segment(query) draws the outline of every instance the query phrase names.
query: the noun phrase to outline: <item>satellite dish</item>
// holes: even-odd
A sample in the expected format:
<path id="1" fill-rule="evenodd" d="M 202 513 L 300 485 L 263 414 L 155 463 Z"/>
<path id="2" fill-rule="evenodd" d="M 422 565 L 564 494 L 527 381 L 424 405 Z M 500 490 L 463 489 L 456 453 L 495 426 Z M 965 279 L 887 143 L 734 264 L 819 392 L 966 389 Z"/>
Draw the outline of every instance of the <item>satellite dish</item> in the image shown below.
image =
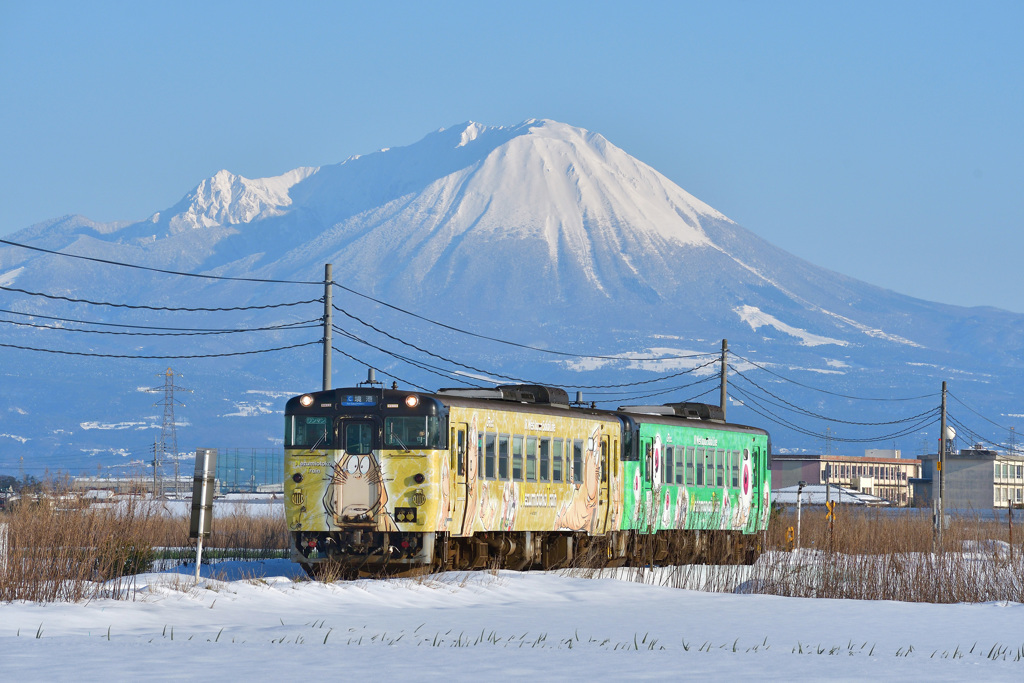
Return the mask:
<path id="1" fill-rule="evenodd" d="M 946 431 L 946 437 L 947 441 L 950 441 L 956 438 L 956 431 L 953 426 L 947 424 Z"/>

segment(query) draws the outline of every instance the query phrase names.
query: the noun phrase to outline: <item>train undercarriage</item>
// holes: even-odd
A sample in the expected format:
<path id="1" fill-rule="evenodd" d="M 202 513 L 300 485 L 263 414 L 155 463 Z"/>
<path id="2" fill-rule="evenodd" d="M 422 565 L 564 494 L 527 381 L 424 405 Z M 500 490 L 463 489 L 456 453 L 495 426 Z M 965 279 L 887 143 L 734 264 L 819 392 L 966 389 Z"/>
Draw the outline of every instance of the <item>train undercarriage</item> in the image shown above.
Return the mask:
<path id="1" fill-rule="evenodd" d="M 753 564 L 762 551 L 762 535 L 747 535 L 734 531 L 703 530 L 667 530 L 645 535 L 630 531 L 610 532 L 602 536 L 570 532 L 486 532 L 463 538 L 444 533 L 382 532 L 366 530 L 349 530 L 338 532 L 294 532 L 292 556 L 313 579 L 331 580 L 410 575 L 451 570 L 464 571 L 491 569 L 529 570 L 552 570 L 570 567 L 596 569 L 629 566 L 669 566 L 693 564 L 724 565 Z"/>

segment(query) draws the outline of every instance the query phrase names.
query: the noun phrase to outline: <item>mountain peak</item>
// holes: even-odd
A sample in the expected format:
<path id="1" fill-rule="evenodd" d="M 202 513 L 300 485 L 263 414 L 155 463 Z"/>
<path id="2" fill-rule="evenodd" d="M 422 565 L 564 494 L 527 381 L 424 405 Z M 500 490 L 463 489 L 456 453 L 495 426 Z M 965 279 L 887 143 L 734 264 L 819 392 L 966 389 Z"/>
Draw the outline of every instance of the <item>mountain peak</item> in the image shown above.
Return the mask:
<path id="1" fill-rule="evenodd" d="M 282 213 L 283 209 L 292 203 L 289 191 L 296 184 L 318 171 L 317 167 L 300 167 L 279 176 L 256 179 L 249 179 L 223 169 L 202 182 L 170 211 L 169 227 L 172 234 L 191 229 L 246 223 Z"/>

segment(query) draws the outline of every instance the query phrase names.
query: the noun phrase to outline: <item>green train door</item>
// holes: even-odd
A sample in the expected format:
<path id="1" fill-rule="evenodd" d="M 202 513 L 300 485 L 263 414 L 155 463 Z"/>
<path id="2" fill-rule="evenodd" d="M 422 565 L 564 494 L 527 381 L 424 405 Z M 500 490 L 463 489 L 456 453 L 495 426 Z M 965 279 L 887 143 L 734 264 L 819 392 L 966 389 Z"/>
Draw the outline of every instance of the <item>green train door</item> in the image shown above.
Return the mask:
<path id="1" fill-rule="evenodd" d="M 765 465 L 762 456 L 762 449 L 755 443 L 751 447 L 752 459 L 752 478 L 753 482 L 752 495 L 752 503 L 754 507 L 754 523 L 753 527 L 754 531 L 760 530 L 763 516 L 768 512 L 764 510 L 762 485 Z"/>
<path id="2" fill-rule="evenodd" d="M 653 502 L 652 479 L 655 470 L 653 460 L 654 443 L 652 438 L 646 437 L 641 439 L 640 443 L 641 463 L 641 491 L 640 518 L 636 521 L 638 530 L 642 533 L 651 533 L 653 529 Z"/>

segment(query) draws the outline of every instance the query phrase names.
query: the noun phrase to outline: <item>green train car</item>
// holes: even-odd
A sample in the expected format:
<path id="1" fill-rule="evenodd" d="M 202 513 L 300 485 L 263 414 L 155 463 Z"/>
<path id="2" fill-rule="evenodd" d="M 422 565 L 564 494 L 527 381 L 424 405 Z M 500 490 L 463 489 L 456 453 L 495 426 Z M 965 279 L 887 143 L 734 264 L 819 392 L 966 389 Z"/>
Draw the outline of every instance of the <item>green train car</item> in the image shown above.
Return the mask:
<path id="1" fill-rule="evenodd" d="M 428 568 L 465 570 L 499 566 L 514 569 L 688 562 L 733 563 L 754 561 L 758 552 L 758 533 L 769 523 L 770 441 L 764 430 L 725 423 L 716 407 L 699 404 L 624 407 L 614 412 L 570 405 L 565 390 L 533 385 L 510 385 L 489 389 L 443 389 L 434 394 L 382 388 L 368 385 L 311 393 L 289 399 L 285 413 L 285 515 L 293 543 L 292 557 L 312 575 L 352 576 Z"/>

